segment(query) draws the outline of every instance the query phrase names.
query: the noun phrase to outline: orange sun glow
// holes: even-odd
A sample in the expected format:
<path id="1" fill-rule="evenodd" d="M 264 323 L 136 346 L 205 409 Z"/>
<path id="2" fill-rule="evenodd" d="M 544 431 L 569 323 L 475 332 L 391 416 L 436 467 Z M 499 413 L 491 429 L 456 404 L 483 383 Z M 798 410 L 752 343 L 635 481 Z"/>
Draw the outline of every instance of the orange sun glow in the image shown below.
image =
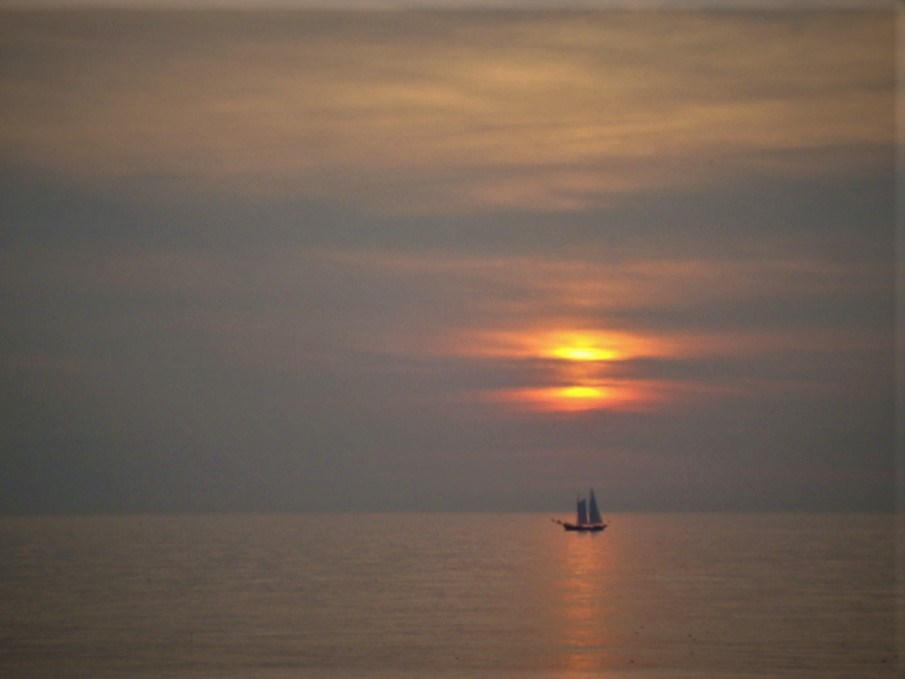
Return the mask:
<path id="1" fill-rule="evenodd" d="M 586 331 L 584 332 L 567 332 L 549 333 L 538 335 L 535 340 L 537 344 L 534 350 L 540 355 L 563 360 L 579 362 L 592 362 L 617 360 L 624 357 L 629 349 L 636 343 L 635 339 L 622 335 Z"/>
<path id="2" fill-rule="evenodd" d="M 560 346 L 551 350 L 551 355 L 558 358 L 575 361 L 601 361 L 614 360 L 619 357 L 619 353 L 615 349 L 602 348 L 594 346 L 580 345 L 576 346 Z"/>
<path id="3" fill-rule="evenodd" d="M 571 386 L 548 389 L 548 394 L 556 405 L 556 409 L 574 411 L 600 408 L 607 404 L 615 395 L 613 390 L 597 386 L 580 384 Z"/>
<path id="4" fill-rule="evenodd" d="M 470 344 L 478 354 L 530 360 L 541 359 L 543 363 L 536 363 L 534 369 L 546 371 L 546 378 L 538 384 L 525 388 L 495 392 L 493 398 L 520 408 L 545 412 L 576 413 L 599 410 L 645 408 L 657 399 L 651 385 L 624 376 L 624 371 L 616 371 L 618 363 L 639 357 L 669 353 L 657 339 L 616 331 L 580 330 L 543 330 L 516 332 L 500 332 L 481 335 L 479 340 Z"/>

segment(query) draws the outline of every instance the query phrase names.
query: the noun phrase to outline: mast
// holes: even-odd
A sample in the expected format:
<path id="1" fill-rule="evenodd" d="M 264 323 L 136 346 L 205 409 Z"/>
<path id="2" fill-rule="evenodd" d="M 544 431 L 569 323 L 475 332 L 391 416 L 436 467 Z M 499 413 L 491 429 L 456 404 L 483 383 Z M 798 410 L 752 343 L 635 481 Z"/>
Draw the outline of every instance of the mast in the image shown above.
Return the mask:
<path id="1" fill-rule="evenodd" d="M 597 504 L 595 495 L 593 489 L 590 489 L 589 495 L 590 517 L 590 522 L 594 524 L 598 524 L 602 523 L 602 518 L 599 512 Z"/>
<path id="2" fill-rule="evenodd" d="M 577 501 L 577 525 L 583 525 L 588 523 L 588 519 L 586 501 L 584 498 L 579 497 Z"/>

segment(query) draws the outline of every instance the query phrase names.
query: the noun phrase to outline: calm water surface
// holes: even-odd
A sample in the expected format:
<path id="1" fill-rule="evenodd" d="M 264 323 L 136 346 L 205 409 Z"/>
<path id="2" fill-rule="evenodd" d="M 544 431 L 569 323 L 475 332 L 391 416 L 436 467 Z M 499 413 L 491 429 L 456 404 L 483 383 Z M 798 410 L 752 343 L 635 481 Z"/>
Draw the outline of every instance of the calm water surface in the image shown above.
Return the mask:
<path id="1" fill-rule="evenodd" d="M 905 677 L 905 654 L 898 644 L 905 601 L 896 577 L 895 545 L 903 536 L 893 517 L 857 515 L 614 515 L 609 530 L 597 535 L 565 533 L 544 515 L 327 515 L 0 519 L 0 675 L 7 677 L 155 677 L 372 678 L 457 677 L 477 679 L 516 677 L 570 679 L 580 677 L 658 679 L 689 677 Z"/>

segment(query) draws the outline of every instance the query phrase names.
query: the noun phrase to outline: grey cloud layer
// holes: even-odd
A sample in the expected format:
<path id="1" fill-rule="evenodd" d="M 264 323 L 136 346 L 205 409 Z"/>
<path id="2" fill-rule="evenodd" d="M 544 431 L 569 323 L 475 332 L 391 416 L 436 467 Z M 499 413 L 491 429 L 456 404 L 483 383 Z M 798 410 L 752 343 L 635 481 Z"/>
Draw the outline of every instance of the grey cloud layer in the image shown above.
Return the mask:
<path id="1" fill-rule="evenodd" d="M 336 509 L 352 493 L 359 509 L 541 509 L 560 502 L 591 477 L 616 508 L 887 508 L 891 504 L 893 240 L 892 17 L 882 13 L 289 13 L 94 13 L 5 13 L 0 24 L 0 168 L 2 199 L 0 402 L 9 424 L 0 435 L 0 511 L 182 511 Z M 641 385 L 651 404 L 575 412 L 543 412 L 519 407 L 511 391 L 567 385 L 572 371 L 538 349 L 545 332 L 586 331 L 636 344 L 629 356 L 587 369 L 613 385 Z"/>

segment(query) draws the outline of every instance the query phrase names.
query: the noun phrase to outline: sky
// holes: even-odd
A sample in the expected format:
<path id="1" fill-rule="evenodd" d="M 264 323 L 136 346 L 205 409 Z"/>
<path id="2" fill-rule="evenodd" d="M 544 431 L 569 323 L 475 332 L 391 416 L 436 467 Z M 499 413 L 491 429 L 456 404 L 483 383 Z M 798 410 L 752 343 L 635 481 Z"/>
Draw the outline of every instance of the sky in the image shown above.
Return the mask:
<path id="1" fill-rule="evenodd" d="M 420 511 L 570 511 L 576 492 L 594 486 L 602 511 L 889 511 L 895 504 L 895 16 L 885 11 L 181 11 L 4 11 L 0 23 L 0 303 L 4 320 L 0 338 L 0 514 L 180 512 Z"/>

